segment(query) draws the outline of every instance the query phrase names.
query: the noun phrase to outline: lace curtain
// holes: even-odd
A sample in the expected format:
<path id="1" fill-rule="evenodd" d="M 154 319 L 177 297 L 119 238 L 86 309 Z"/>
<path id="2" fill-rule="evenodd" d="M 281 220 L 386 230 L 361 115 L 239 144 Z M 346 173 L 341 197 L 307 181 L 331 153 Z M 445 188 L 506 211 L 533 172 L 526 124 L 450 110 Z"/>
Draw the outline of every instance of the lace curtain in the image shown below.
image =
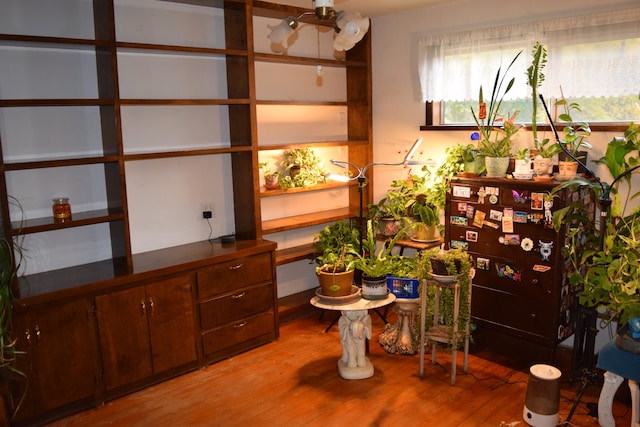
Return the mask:
<path id="1" fill-rule="evenodd" d="M 621 96 L 640 93 L 640 8 L 528 23 L 523 23 L 449 34 L 423 36 L 418 41 L 418 61 L 421 97 L 422 101 L 464 101 L 477 100 L 479 88 L 482 84 L 485 98 L 489 98 L 498 67 L 504 71 L 518 52 L 522 52 L 510 70 L 508 80 L 512 77 L 516 78 L 515 84 L 505 99 L 514 99 L 530 97 L 530 88 L 526 83 L 526 70 L 531 62 L 531 51 L 536 40 L 548 48 L 548 62 L 543 71 L 545 79 L 539 91 L 546 97 L 561 97 L 560 88 L 565 97 Z"/>

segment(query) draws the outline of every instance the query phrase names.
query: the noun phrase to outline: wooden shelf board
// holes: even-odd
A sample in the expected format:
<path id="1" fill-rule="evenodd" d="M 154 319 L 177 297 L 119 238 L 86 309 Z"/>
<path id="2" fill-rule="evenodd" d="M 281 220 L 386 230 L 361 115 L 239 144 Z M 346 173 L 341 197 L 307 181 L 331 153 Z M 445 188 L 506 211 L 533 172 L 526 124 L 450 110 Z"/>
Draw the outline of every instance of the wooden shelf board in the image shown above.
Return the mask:
<path id="1" fill-rule="evenodd" d="M 21 235 L 71 228 L 97 224 L 101 223 L 117 221 L 121 221 L 125 218 L 121 209 L 102 209 L 98 210 L 81 212 L 72 212 L 72 219 L 64 222 L 54 222 L 53 216 L 26 220 L 22 223 L 16 222 L 12 222 L 12 234 L 17 235 Z"/>
<path id="2" fill-rule="evenodd" d="M 322 224 L 352 217 L 349 208 L 340 208 L 331 210 L 323 211 L 307 214 L 294 216 L 272 220 L 264 221 L 262 225 L 263 234 L 268 234 L 307 227 L 310 226 Z"/>
<path id="3" fill-rule="evenodd" d="M 340 141 L 327 141 L 305 142 L 290 143 L 284 144 L 270 145 L 266 145 L 260 146 L 257 148 L 261 151 L 276 150 L 286 150 L 295 148 L 327 146 L 363 145 L 367 145 L 369 142 L 366 140 L 342 140 Z"/>
<path id="4" fill-rule="evenodd" d="M 242 147 L 231 147 L 219 148 L 203 149 L 185 150 L 161 152 L 143 153 L 133 153 L 124 155 L 124 160 L 127 161 L 146 160 L 157 159 L 183 157 L 209 155 L 216 155 L 229 153 L 246 152 L 250 152 L 253 148 L 250 146 L 244 146 Z"/>
<path id="5" fill-rule="evenodd" d="M 278 299 L 278 312 L 281 321 L 286 321 L 301 314 L 304 314 L 315 309 L 310 303 L 310 299 L 315 295 L 315 287 L 301 292 L 283 297 Z"/>
<path id="6" fill-rule="evenodd" d="M 294 262 L 306 259 L 315 259 L 316 251 L 312 243 L 309 244 L 303 245 L 284 249 L 276 251 L 276 266 Z"/>
<path id="7" fill-rule="evenodd" d="M 352 184 L 355 185 L 355 181 L 348 182 L 344 182 L 332 181 L 332 182 L 316 184 L 315 186 L 309 187 L 298 187 L 287 189 L 267 189 L 261 186 L 260 193 L 260 197 L 264 198 L 267 197 L 280 196 L 290 194 L 297 194 L 307 192 L 320 191 L 347 187 Z"/>

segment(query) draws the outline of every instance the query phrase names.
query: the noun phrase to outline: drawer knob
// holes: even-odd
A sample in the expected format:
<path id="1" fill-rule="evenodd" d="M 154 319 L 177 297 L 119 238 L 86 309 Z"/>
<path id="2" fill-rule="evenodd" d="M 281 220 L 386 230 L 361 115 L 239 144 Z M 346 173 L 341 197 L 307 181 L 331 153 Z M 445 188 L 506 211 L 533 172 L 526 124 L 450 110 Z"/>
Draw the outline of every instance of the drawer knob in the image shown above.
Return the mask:
<path id="1" fill-rule="evenodd" d="M 535 313 L 531 313 L 533 314 L 530 314 L 531 319 L 535 319 L 536 318 L 536 314 Z"/>
<path id="2" fill-rule="evenodd" d="M 537 279 L 532 279 L 531 281 L 532 285 L 537 285 L 539 284 L 539 280 Z"/>

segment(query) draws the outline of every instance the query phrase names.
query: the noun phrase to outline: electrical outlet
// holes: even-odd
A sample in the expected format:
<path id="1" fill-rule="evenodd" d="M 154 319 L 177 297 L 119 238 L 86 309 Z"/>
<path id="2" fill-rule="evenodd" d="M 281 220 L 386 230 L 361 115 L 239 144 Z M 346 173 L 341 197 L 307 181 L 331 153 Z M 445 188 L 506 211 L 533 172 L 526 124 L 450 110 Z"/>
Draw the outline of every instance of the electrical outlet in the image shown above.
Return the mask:
<path id="1" fill-rule="evenodd" d="M 212 202 L 203 202 L 201 205 L 202 217 L 205 219 L 213 218 L 215 216 L 214 205 Z"/>

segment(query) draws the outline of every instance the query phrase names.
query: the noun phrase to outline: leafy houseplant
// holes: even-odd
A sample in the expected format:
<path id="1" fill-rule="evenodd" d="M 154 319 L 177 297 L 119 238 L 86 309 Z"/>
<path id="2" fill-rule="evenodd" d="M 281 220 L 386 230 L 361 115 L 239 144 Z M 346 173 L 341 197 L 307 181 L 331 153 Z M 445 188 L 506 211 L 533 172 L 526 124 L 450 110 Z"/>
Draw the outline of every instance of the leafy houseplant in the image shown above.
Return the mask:
<path id="1" fill-rule="evenodd" d="M 588 307 L 604 311 L 610 320 L 617 320 L 623 325 L 631 318 L 640 317 L 640 213 L 636 211 L 629 215 L 624 215 L 626 203 L 632 198 L 639 196 L 640 192 L 629 193 L 623 198 L 618 186 L 624 182 L 630 190 L 631 174 L 640 163 L 640 125 L 632 123 L 624 133 L 624 138 L 615 138 L 610 142 L 604 156 L 595 162 L 606 166 L 613 180 L 610 186 L 600 181 L 577 177 L 554 188 L 552 195 L 564 188 L 573 188 L 579 186 L 590 188 L 598 199 L 604 202 L 602 208 L 610 213 L 610 221 L 604 217 L 599 230 L 594 219 L 590 214 L 581 200 L 555 212 L 553 218 L 556 230 L 565 225 L 569 227 L 567 234 L 570 243 L 564 247 L 563 254 L 571 260 L 575 270 L 569 277 L 570 283 L 580 289 L 579 302 Z"/>
<path id="2" fill-rule="evenodd" d="M 318 234 L 314 235 L 313 245 L 317 255 L 316 260 L 316 274 L 324 294 L 330 296 L 342 296 L 350 294 L 354 276 L 354 265 L 355 257 L 353 253 L 359 251 L 359 230 L 346 221 L 338 221 L 324 227 Z"/>
<path id="3" fill-rule="evenodd" d="M 449 275 L 455 276 L 460 286 L 460 294 L 459 299 L 460 303 L 458 321 L 459 325 L 464 325 L 470 321 L 471 309 L 469 302 L 469 297 L 471 290 L 471 271 L 472 261 L 471 257 L 467 252 L 460 249 L 441 250 L 440 248 L 432 248 L 420 253 L 417 262 L 417 278 L 422 279 L 430 279 L 433 269 L 432 263 L 437 260 L 442 262 L 446 267 Z M 454 290 L 445 288 L 441 290 L 439 306 L 439 324 L 446 325 L 453 325 L 454 311 Z M 425 316 L 425 326 L 427 330 L 434 326 L 434 309 L 435 291 L 433 287 L 427 287 L 427 302 L 426 313 L 420 313 L 419 316 Z M 451 344 L 457 347 L 463 342 L 460 332 L 453 340 Z"/>
<path id="4" fill-rule="evenodd" d="M 324 182 L 327 171 L 323 165 L 323 160 L 310 148 L 295 148 L 284 152 L 284 159 L 280 165 L 288 175 L 281 175 L 279 181 L 280 186 L 284 189 L 296 187 L 310 187 L 315 185 L 319 182 Z"/>
<path id="5" fill-rule="evenodd" d="M 13 322 L 13 310 L 14 298 L 12 290 L 13 283 L 21 266 L 23 258 L 23 252 L 21 241 L 15 239 L 12 246 L 5 236 L 0 237 L 0 278 L 0 349 L 1 353 L 0 366 L 0 383 L 8 384 L 12 379 L 21 378 L 25 378 L 25 374 L 16 367 L 17 357 L 19 353 L 15 346 L 17 341 L 13 336 L 12 324 Z M 16 206 L 22 213 L 22 208 L 19 202 L 14 198 L 10 197 L 10 202 Z M 24 398 L 24 393 L 17 405 L 11 409 L 14 415 L 16 413 L 20 404 Z M 2 410 L 8 409 L 7 404 L 8 400 L 3 401 L 3 397 L 0 393 L 0 404 L 5 405 Z"/>
<path id="6" fill-rule="evenodd" d="M 481 136 L 479 144 L 480 153 L 485 156 L 485 165 L 489 164 L 487 176 L 491 177 L 504 176 L 508 167 L 508 160 L 502 160 L 498 170 L 492 170 L 493 161 L 486 158 L 509 158 L 512 146 L 512 142 L 516 137 L 520 127 L 514 123 L 519 111 L 517 111 L 512 115 L 508 115 L 501 128 L 496 125 L 499 120 L 503 118 L 499 111 L 505 96 L 513 86 L 515 78 L 510 79 L 503 91 L 506 76 L 514 63 L 522 52 L 520 50 L 510 63 L 503 74 L 501 67 L 497 71 L 488 108 L 484 101 L 482 85 L 479 91 L 479 110 L 477 114 L 475 110 L 471 108 L 472 115 Z"/>
<path id="7" fill-rule="evenodd" d="M 565 112 L 559 115 L 560 120 L 567 123 L 563 129 L 563 138 L 560 142 L 569 154 L 565 160 L 559 162 L 559 175 L 573 177 L 576 175 L 578 167 L 577 159 L 584 161 L 586 158 L 584 151 L 593 147 L 584 139 L 591 135 L 591 130 L 589 124 L 585 122 L 575 122 L 571 114 L 572 111 L 582 111 L 578 103 L 569 103 L 563 98 L 555 103 L 556 105 L 564 107 Z"/>
<path id="8" fill-rule="evenodd" d="M 356 258 L 354 263 L 354 267 L 362 272 L 363 275 L 372 278 L 376 278 L 383 277 L 393 272 L 399 262 L 401 264 L 403 256 L 392 254 L 393 248 L 399 239 L 415 225 L 411 224 L 400 230 L 393 239 L 388 242 L 384 242 L 378 251 L 376 247 L 376 239 L 372 220 L 367 220 L 367 232 L 366 239 L 363 240 L 363 251 L 351 251 Z"/>
<path id="9" fill-rule="evenodd" d="M 281 174 L 277 167 L 275 165 L 276 161 L 272 158 L 268 158 L 263 162 L 261 162 L 257 165 L 262 172 L 265 180 L 265 187 L 269 189 L 278 188 L 279 186 L 279 178 Z"/>

